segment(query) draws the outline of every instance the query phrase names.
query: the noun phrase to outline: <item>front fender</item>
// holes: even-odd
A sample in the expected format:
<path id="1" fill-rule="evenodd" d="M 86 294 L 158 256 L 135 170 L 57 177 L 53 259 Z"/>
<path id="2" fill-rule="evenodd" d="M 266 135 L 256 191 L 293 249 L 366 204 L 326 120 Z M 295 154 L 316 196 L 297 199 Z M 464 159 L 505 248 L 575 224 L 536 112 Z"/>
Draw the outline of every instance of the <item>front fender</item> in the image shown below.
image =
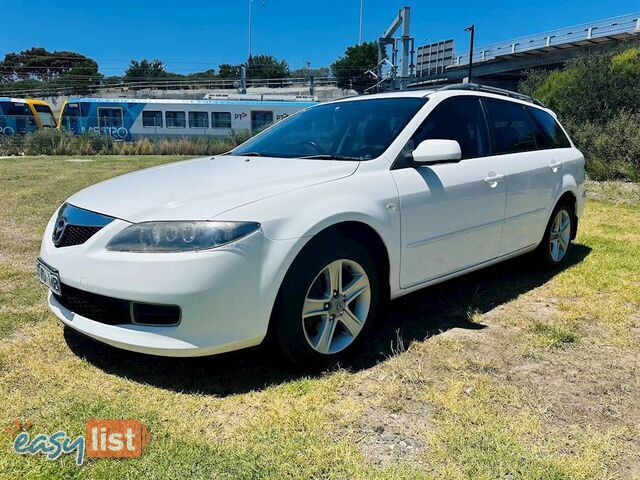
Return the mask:
<path id="1" fill-rule="evenodd" d="M 269 252 L 262 271 L 264 285 L 280 284 L 291 264 L 310 239 L 327 228 L 345 222 L 359 222 L 367 225 L 377 232 L 387 249 L 389 256 L 391 290 L 397 287 L 399 276 L 400 238 L 400 214 L 397 188 L 387 170 L 359 173 L 327 183 L 312 186 L 272 197 L 228 211 L 216 217 L 215 220 L 230 220 L 239 218 L 252 219 L 261 223 L 263 233 L 276 244 L 281 242 L 287 244 L 287 249 L 278 249 L 275 256 Z"/>

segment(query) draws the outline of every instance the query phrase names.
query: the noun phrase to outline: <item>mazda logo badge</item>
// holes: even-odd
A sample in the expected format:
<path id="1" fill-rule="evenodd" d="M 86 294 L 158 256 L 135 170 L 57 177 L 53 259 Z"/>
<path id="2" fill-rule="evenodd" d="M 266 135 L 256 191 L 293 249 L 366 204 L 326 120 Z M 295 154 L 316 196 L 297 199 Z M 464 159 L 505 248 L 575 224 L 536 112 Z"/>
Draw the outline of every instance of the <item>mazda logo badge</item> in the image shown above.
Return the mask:
<path id="1" fill-rule="evenodd" d="M 53 242 L 56 247 L 60 245 L 64 238 L 66 232 L 66 228 L 68 223 L 66 217 L 62 217 L 57 220 L 53 231 L 52 238 Z"/>

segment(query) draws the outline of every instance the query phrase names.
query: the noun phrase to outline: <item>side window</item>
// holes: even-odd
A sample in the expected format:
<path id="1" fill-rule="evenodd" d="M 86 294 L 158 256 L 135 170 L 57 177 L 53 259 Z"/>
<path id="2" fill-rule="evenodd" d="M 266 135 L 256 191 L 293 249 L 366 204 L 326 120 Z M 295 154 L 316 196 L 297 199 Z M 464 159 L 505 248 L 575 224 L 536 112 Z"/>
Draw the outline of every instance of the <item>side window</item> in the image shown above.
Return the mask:
<path id="1" fill-rule="evenodd" d="M 177 111 L 167 111 L 165 115 L 166 123 L 166 128 L 185 128 L 186 126 L 185 112 Z"/>
<path id="2" fill-rule="evenodd" d="M 146 110 L 142 112 L 143 127 L 155 127 L 162 128 L 163 126 L 162 111 L 146 111 Z"/>
<path id="3" fill-rule="evenodd" d="M 521 152 L 536 150 L 536 135 L 538 128 L 526 111 L 523 105 L 510 102 L 490 99 L 484 100 L 487 109 L 488 119 L 494 142 L 495 154 L 501 154 Z"/>
<path id="4" fill-rule="evenodd" d="M 208 112 L 189 112 L 188 117 L 189 115 L 189 128 L 208 128 Z"/>
<path id="5" fill-rule="evenodd" d="M 403 151 L 405 155 L 409 154 L 424 140 L 433 139 L 456 140 L 460 145 L 463 159 L 474 158 L 489 154 L 490 150 L 487 130 L 479 98 L 468 96 L 461 96 L 445 100 L 433 110 L 414 134 Z"/>
<path id="6" fill-rule="evenodd" d="M 569 148 L 571 145 L 569 140 L 557 121 L 546 111 L 536 108 L 526 107 L 527 110 L 540 125 L 545 135 L 543 135 L 545 148 Z"/>
<path id="7" fill-rule="evenodd" d="M 231 112 L 211 112 L 211 124 L 212 128 L 231 128 Z"/>
<path id="8" fill-rule="evenodd" d="M 99 126 L 103 128 L 105 127 L 110 128 L 112 127 L 119 128 L 123 126 L 123 109 L 119 107 L 100 107 L 96 110 L 98 111 Z"/>

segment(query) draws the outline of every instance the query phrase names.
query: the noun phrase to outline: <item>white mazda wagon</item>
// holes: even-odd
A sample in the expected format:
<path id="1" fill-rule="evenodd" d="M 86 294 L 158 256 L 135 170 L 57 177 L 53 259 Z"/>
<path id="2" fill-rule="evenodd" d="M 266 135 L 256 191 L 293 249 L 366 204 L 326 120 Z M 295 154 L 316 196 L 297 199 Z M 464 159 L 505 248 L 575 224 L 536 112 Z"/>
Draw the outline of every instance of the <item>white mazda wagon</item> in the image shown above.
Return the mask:
<path id="1" fill-rule="evenodd" d="M 411 91 L 355 97 L 312 106 L 269 128 L 227 154 L 164 165 L 110 179 L 74 194 L 56 211 L 47 226 L 37 264 L 39 277 L 49 288 L 48 304 L 65 325 L 97 340 L 124 349 L 166 356 L 195 356 L 215 354 L 260 344 L 269 333 L 292 361 L 305 362 L 331 358 L 357 346 L 372 328 L 384 302 L 419 289 L 528 252 L 533 252 L 551 267 L 565 260 L 584 205 L 585 161 L 551 111 L 535 100 L 508 91 L 468 84 L 427 91 Z"/>

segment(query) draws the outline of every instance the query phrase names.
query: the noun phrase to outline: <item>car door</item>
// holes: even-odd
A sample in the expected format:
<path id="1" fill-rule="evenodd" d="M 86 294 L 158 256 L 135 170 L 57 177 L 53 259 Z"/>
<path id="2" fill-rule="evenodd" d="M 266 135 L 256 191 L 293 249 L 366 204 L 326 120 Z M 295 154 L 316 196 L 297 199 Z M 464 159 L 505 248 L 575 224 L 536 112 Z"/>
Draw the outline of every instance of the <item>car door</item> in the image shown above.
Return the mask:
<path id="1" fill-rule="evenodd" d="M 527 111 L 525 105 L 509 101 L 485 98 L 484 103 L 495 152 L 503 156 L 508 177 L 505 217 L 500 254 L 508 254 L 531 246 L 539 242 L 547 222 L 548 216 L 561 185 L 562 173 L 562 163 L 555 160 L 553 150 L 546 149 L 543 132 L 536 120 Z"/>
<path id="2" fill-rule="evenodd" d="M 472 96 L 458 96 L 444 100 L 434 108 L 406 145 L 401 155 L 410 158 L 410 152 L 424 139 L 440 139 L 457 140 L 461 147 L 462 157 L 461 162 L 431 165 L 419 165 L 408 161 L 405 168 L 393 168 L 392 173 L 399 191 L 401 215 L 401 262 L 400 285 L 405 288 L 471 267 L 494 258 L 498 255 L 505 210 L 506 192 L 506 179 L 504 158 L 491 155 L 490 142 L 484 115 L 479 98 Z"/>

